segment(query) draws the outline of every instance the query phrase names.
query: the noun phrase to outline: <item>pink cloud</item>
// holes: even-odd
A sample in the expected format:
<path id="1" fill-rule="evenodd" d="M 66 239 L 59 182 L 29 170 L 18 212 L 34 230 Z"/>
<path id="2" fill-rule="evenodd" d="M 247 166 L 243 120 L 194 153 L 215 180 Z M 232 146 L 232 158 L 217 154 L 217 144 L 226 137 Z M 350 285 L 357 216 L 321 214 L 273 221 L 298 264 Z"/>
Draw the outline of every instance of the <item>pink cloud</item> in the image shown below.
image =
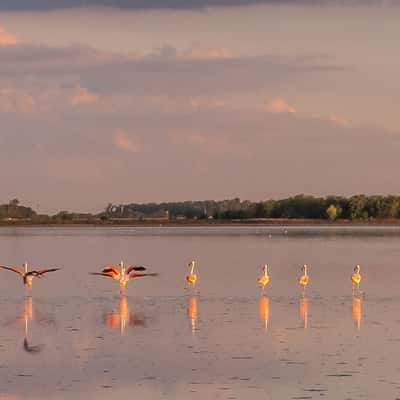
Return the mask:
<path id="1" fill-rule="evenodd" d="M 79 87 L 78 92 L 72 97 L 71 101 L 72 105 L 77 106 L 81 104 L 89 104 L 96 103 L 98 100 L 98 96 L 93 93 L 91 93 L 88 89 Z"/>
<path id="2" fill-rule="evenodd" d="M 278 98 L 273 100 L 267 104 L 266 109 L 268 112 L 276 114 L 291 113 L 296 113 L 297 111 L 294 107 L 290 105 L 287 101 L 281 98 Z"/>
<path id="3" fill-rule="evenodd" d="M 0 26 L 0 46 L 14 45 L 17 43 L 17 39 L 15 35 L 5 30 L 6 29 Z"/>
<path id="4" fill-rule="evenodd" d="M 133 137 L 126 132 L 126 131 L 119 129 L 113 132 L 113 140 L 114 146 L 118 149 L 126 152 L 135 153 L 139 153 L 143 151 L 143 146 L 137 138 Z"/>

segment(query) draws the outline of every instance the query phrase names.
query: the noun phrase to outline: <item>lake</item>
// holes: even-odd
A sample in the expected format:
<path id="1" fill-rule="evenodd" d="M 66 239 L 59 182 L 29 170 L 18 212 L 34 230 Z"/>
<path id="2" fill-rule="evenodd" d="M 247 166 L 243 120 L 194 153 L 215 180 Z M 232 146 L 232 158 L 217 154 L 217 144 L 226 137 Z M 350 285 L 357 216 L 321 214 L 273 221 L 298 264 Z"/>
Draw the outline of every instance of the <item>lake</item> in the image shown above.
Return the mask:
<path id="1" fill-rule="evenodd" d="M 32 267 L 59 267 L 63 269 L 34 279 L 31 297 L 26 296 L 20 275 L 0 269 L 0 400 L 37 399 L 140 399 L 353 399 L 400 398 L 400 290 L 399 286 L 400 232 L 398 227 L 258 227 L 254 227 L 104 228 L 0 228 L 0 264 L 19 266 L 26 260 Z M 105 277 L 89 275 L 108 264 L 116 264 L 121 261 L 146 265 L 149 272 L 158 272 L 160 276 L 138 278 L 128 283 L 126 296 L 120 296 L 117 282 Z M 195 290 L 186 287 L 185 278 L 190 260 L 197 260 L 199 277 Z M 361 265 L 361 294 L 353 298 L 350 277 L 356 263 Z M 256 281 L 265 262 L 269 265 L 270 281 L 263 296 Z M 304 263 L 309 265 L 310 282 L 304 295 L 297 282 Z"/>

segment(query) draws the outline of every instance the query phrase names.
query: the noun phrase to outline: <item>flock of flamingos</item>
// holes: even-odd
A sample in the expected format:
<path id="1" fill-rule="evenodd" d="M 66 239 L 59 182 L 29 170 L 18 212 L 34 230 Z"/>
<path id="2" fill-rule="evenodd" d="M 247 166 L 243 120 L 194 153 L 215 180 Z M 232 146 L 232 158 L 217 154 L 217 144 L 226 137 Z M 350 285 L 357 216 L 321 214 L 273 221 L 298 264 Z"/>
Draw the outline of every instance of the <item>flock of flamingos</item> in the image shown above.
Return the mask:
<path id="1" fill-rule="evenodd" d="M 158 273 L 147 273 L 145 267 L 140 265 L 133 265 L 126 267 L 121 260 L 119 266 L 112 265 L 104 267 L 100 272 L 91 272 L 92 275 L 102 276 L 111 278 L 119 283 L 120 291 L 121 295 L 119 305 L 119 310 L 107 314 L 105 320 L 106 325 L 112 327 L 120 326 L 121 335 L 123 335 L 127 325 L 135 326 L 144 324 L 144 319 L 139 315 L 130 313 L 125 292 L 128 281 L 139 277 L 152 276 L 158 276 Z M 29 295 L 25 297 L 25 307 L 24 311 L 25 329 L 24 350 L 33 353 L 41 351 L 43 345 L 39 345 L 33 346 L 29 344 L 28 337 L 28 329 L 29 323 L 33 318 L 33 309 L 31 293 L 33 278 L 42 278 L 46 273 L 58 271 L 60 268 L 29 270 L 26 261 L 21 268 L 6 266 L 0 266 L 0 268 L 14 272 L 20 275 Z M 258 277 L 257 281 L 261 288 L 261 296 L 259 306 L 259 316 L 267 330 L 269 317 L 269 300 L 265 293 L 265 288 L 271 281 L 268 271 L 268 265 L 262 266 L 262 274 Z M 357 328 L 360 329 L 361 315 L 361 300 L 359 296 L 361 293 L 359 287 L 361 281 L 360 266 L 356 265 L 353 273 L 351 277 L 353 288 L 353 310 L 352 308 L 353 319 Z M 301 269 L 302 273 L 298 280 L 299 285 L 303 288 L 303 292 L 299 302 L 299 308 L 301 319 L 303 320 L 304 328 L 307 328 L 308 322 L 308 300 L 305 292 L 306 288 L 309 283 L 308 266 L 304 264 Z M 193 295 L 189 298 L 188 309 L 188 317 L 190 321 L 192 333 L 195 333 L 198 313 L 197 302 L 197 297 Z M 194 289 L 199 276 L 195 261 L 191 261 L 188 266 L 189 271 L 186 277 L 187 284 Z"/>
<path id="2" fill-rule="evenodd" d="M 120 290 L 121 294 L 124 294 L 126 286 L 130 279 L 148 276 L 158 276 L 158 273 L 146 273 L 146 267 L 139 265 L 131 265 L 126 268 L 123 261 L 120 261 L 119 267 L 112 265 L 104 267 L 101 272 L 93 272 L 90 274 L 100 276 L 109 277 L 119 282 Z M 27 262 L 25 262 L 22 269 L 16 267 L 0 266 L 0 268 L 12 271 L 20 275 L 25 286 L 30 289 L 32 288 L 33 277 L 37 277 L 40 278 L 49 272 L 57 271 L 61 268 L 42 269 L 29 271 Z M 190 270 L 188 275 L 186 276 L 186 280 L 190 286 L 194 287 L 198 278 L 198 273 L 196 273 L 196 265 L 195 261 L 190 261 L 189 266 Z M 351 275 L 351 279 L 353 286 L 353 296 L 356 290 L 360 294 L 359 285 L 361 281 L 360 266 L 356 265 L 354 269 L 354 273 Z M 263 272 L 257 281 L 262 289 L 262 293 L 264 293 L 265 287 L 270 281 L 270 277 L 268 273 L 268 265 L 264 265 L 262 268 Z M 303 294 L 309 282 L 308 268 L 306 264 L 302 268 L 302 274 L 298 282 L 303 288 Z"/>

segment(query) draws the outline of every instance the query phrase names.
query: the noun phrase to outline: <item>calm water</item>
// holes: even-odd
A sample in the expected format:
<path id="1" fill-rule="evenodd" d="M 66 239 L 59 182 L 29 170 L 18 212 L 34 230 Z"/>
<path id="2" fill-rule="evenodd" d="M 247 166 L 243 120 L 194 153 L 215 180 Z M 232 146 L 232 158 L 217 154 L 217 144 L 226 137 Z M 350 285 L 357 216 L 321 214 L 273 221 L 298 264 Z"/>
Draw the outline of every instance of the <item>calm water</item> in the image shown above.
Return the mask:
<path id="1" fill-rule="evenodd" d="M 26 260 L 33 266 L 58 266 L 63 269 L 34 281 L 32 298 L 26 298 L 18 274 L 1 270 L 0 315 L 0 399 L 87 399 L 89 395 L 97 399 L 315 399 L 394 399 L 400 396 L 400 291 L 399 283 L 400 233 L 399 228 L 298 228 L 223 227 L 219 228 L 0 228 L 0 262 L 4 265 L 20 265 Z M 154 278 L 140 278 L 128 284 L 127 297 L 119 297 L 116 281 L 87 274 L 122 259 L 129 263 L 142 263 L 161 276 Z M 184 288 L 187 262 L 197 259 L 200 275 L 196 292 Z M 363 297 L 352 299 L 350 275 L 356 262 L 361 265 Z M 271 282 L 263 298 L 255 281 L 264 263 L 270 264 Z M 310 265 L 310 284 L 304 299 L 296 282 L 303 263 Z"/>

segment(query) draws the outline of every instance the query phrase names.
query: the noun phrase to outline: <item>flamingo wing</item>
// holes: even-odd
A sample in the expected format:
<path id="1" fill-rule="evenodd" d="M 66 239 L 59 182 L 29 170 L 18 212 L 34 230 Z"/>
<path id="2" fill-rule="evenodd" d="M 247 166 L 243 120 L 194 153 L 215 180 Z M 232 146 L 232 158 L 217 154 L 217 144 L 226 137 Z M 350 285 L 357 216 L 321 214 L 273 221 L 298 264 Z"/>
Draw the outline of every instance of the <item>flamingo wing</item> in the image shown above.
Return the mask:
<path id="1" fill-rule="evenodd" d="M 120 270 L 118 269 L 119 268 L 113 265 L 109 265 L 111 266 L 107 266 L 103 268 L 102 272 L 105 273 L 112 273 L 116 275 L 118 275 L 120 274 Z"/>
<path id="2" fill-rule="evenodd" d="M 92 272 L 89 274 L 94 275 L 102 276 L 109 277 L 110 277 L 114 279 L 115 278 L 115 274 L 111 272 Z"/>
<path id="3" fill-rule="evenodd" d="M 127 268 L 126 273 L 129 274 L 133 271 L 143 271 L 147 269 L 143 266 L 136 265 L 132 265 Z"/>
<path id="4" fill-rule="evenodd" d="M 22 277 L 24 274 L 24 272 L 18 268 L 14 267 L 0 266 L 0 268 L 1 268 L 15 272 L 21 275 Z"/>
<path id="5" fill-rule="evenodd" d="M 129 276 L 129 278 L 143 277 L 146 276 L 157 276 L 160 274 L 156 273 L 138 273 L 134 272 L 136 273 L 131 273 Z"/>
<path id="6" fill-rule="evenodd" d="M 48 272 L 51 272 L 59 270 L 61 268 L 53 268 L 49 269 L 43 269 L 31 271 L 32 275 L 36 276 L 40 276 Z"/>

